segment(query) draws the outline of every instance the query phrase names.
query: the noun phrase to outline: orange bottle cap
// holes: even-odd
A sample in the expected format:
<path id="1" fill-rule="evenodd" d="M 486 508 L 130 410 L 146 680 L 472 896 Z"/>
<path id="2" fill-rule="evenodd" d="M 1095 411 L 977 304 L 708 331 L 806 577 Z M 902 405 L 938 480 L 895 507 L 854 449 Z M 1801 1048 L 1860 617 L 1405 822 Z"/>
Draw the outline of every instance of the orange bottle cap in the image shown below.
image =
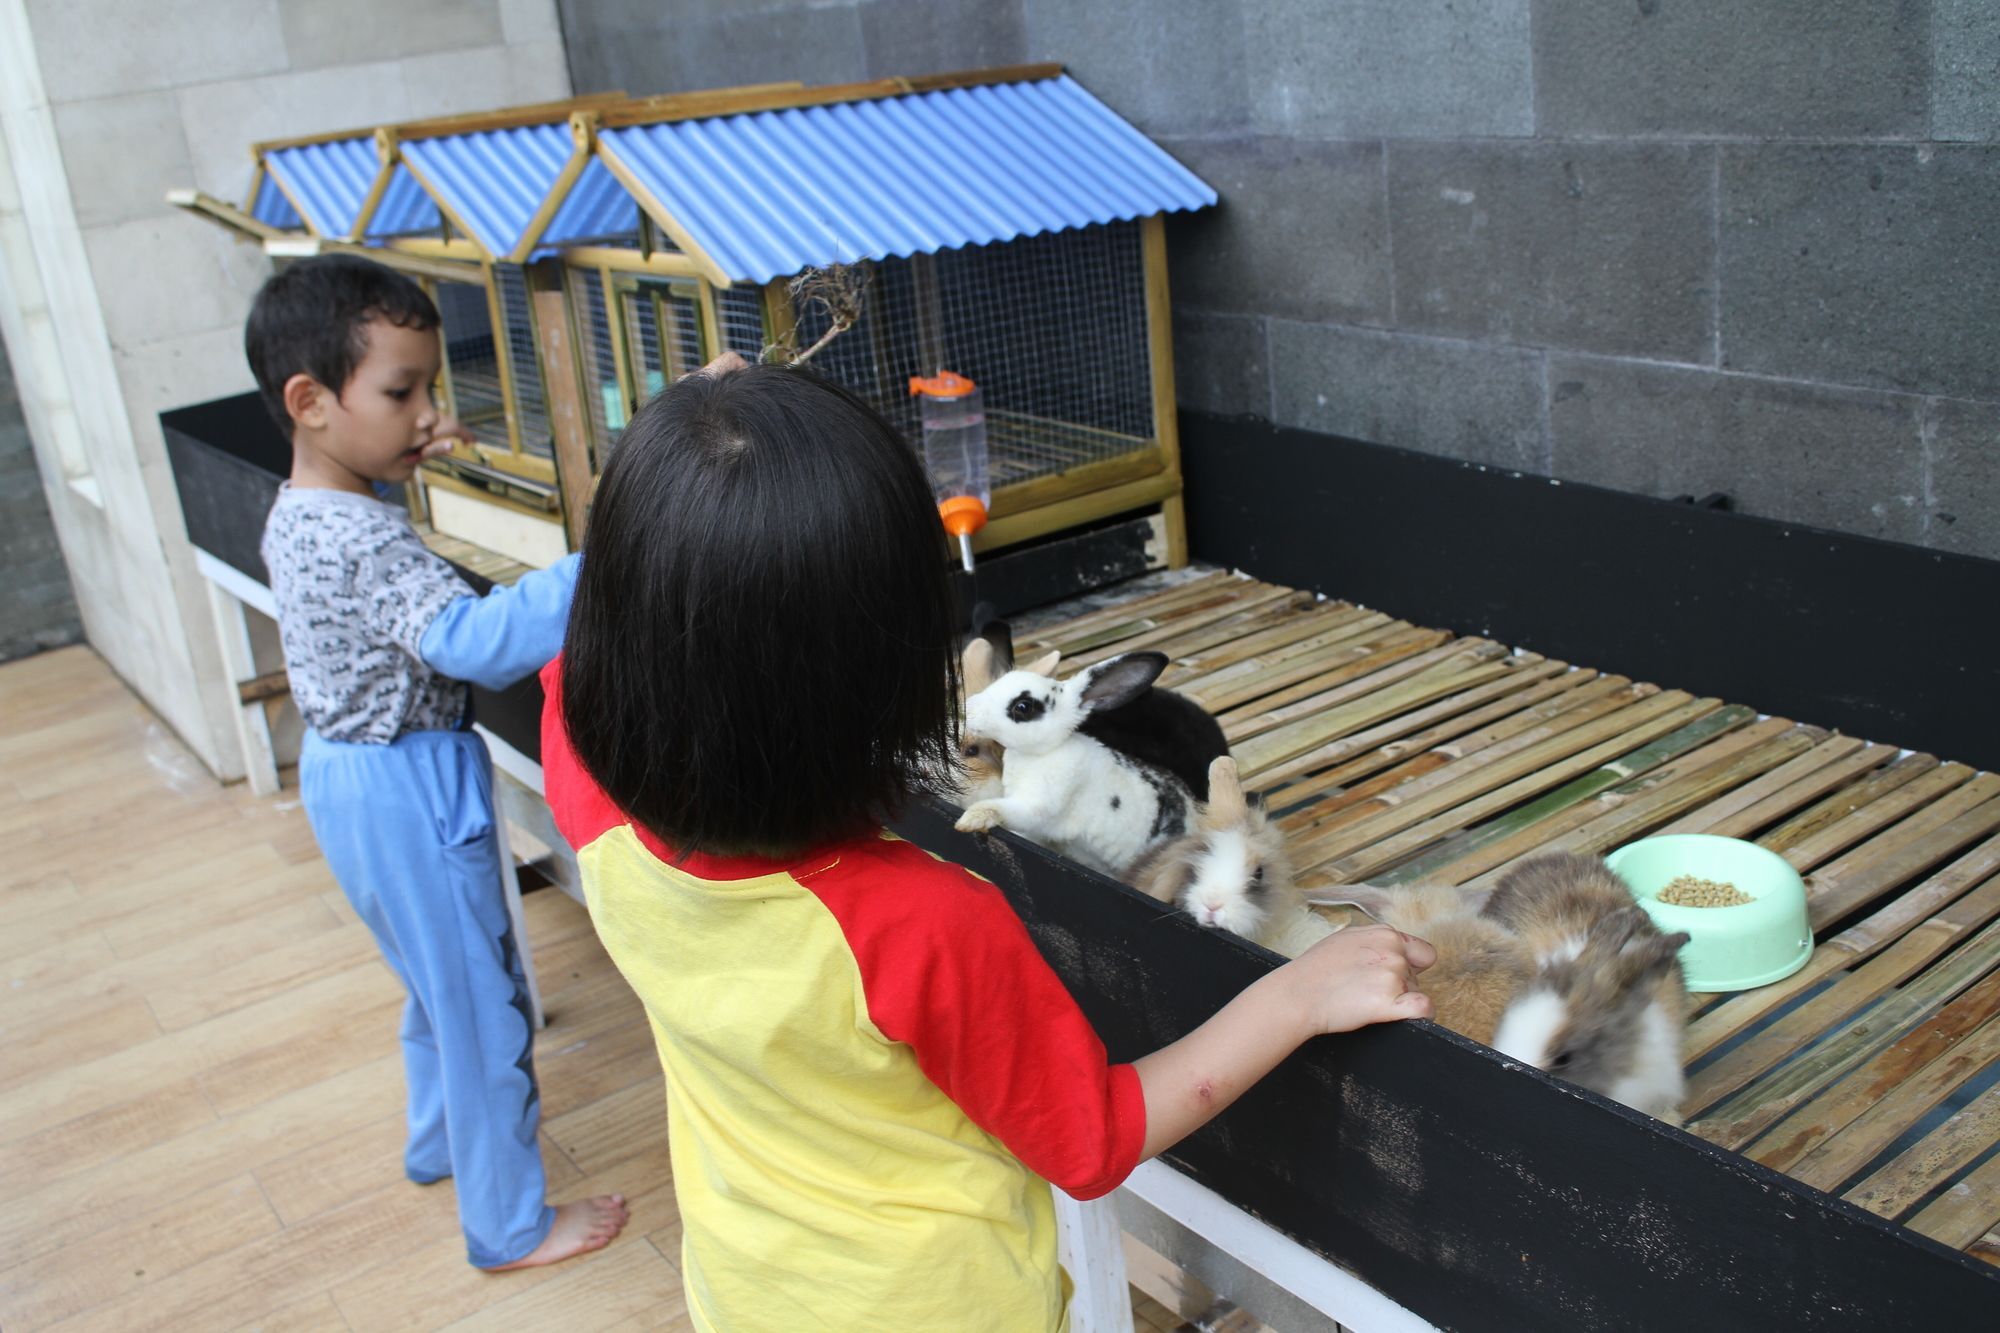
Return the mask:
<path id="1" fill-rule="evenodd" d="M 909 382 L 911 395 L 950 399 L 966 397 L 974 391 L 976 386 L 972 380 L 956 373 L 946 370 L 931 377 L 912 376 Z"/>
<path id="2" fill-rule="evenodd" d="M 966 495 L 949 497 L 939 503 L 939 511 L 946 530 L 954 536 L 967 536 L 978 531 L 985 526 L 987 519 L 986 507 L 977 497 Z"/>

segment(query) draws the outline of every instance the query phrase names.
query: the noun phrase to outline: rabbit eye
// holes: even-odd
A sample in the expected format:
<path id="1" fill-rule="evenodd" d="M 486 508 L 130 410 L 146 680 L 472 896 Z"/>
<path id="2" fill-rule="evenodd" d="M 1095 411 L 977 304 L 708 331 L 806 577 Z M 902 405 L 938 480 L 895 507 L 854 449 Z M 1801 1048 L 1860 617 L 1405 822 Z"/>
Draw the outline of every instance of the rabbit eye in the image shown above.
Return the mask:
<path id="1" fill-rule="evenodd" d="M 1010 720 L 1019 723 L 1029 722 L 1041 716 L 1045 710 L 1044 702 L 1024 692 L 1009 702 L 1006 711 Z"/>
<path id="2" fill-rule="evenodd" d="M 979 753 L 979 748 L 976 744 L 968 743 L 962 747 L 962 756 L 969 759 L 978 757 Z"/>
<path id="3" fill-rule="evenodd" d="M 1264 882 L 1265 875 L 1263 866 L 1258 866 L 1250 877 L 1250 883 L 1252 887 L 1261 887 Z"/>
<path id="4" fill-rule="evenodd" d="M 1568 1051 L 1563 1051 L 1556 1054 L 1551 1061 L 1551 1068 L 1558 1069 L 1567 1067 L 1572 1062 L 1572 1053 Z"/>

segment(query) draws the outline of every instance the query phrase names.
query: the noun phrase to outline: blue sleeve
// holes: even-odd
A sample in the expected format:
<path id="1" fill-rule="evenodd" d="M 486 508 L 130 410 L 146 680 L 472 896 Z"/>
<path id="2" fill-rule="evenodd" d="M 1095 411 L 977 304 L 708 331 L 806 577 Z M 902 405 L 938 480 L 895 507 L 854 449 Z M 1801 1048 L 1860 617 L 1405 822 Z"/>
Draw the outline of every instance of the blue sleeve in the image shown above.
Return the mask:
<path id="1" fill-rule="evenodd" d="M 422 635 L 419 647 L 422 660 L 440 673 L 491 689 L 501 689 L 539 670 L 560 653 L 581 557 L 574 553 L 546 569 L 529 573 L 510 586 L 495 586 L 484 596 L 459 597 L 440 610 Z"/>

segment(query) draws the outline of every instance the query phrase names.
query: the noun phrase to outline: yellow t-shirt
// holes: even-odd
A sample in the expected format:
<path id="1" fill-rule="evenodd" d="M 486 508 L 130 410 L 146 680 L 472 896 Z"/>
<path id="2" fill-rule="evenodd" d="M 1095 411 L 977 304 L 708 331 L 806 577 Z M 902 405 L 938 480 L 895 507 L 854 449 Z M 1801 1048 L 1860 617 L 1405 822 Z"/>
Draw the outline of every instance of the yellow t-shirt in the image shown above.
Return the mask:
<path id="1" fill-rule="evenodd" d="M 994 886 L 887 834 L 874 834 L 791 862 L 675 855 L 623 816 L 578 765 L 560 726 L 557 664 L 549 667 L 542 756 L 548 797 L 559 827 L 578 852 L 588 907 L 605 948 L 646 1007 L 666 1076 L 673 1175 L 684 1229 L 682 1277 L 697 1328 L 738 1331 L 829 1329 L 1025 1333 L 1065 1328 L 1068 1284 L 1057 1262 L 1050 1181 L 1085 1199 L 1111 1191 L 1137 1163 L 1144 1135 L 1143 1099 L 1132 1067 L 1108 1064 L 1103 1046 Z"/>

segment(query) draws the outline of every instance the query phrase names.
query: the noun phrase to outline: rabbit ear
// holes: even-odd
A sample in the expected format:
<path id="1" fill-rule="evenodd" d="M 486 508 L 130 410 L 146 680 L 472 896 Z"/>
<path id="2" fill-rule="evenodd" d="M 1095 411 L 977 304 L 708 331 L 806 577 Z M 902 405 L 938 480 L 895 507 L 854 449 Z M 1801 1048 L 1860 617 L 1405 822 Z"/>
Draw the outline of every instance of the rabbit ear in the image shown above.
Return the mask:
<path id="1" fill-rule="evenodd" d="M 985 638 L 974 638 L 966 644 L 962 657 L 962 671 L 964 694 L 969 697 L 980 692 L 997 680 L 1000 673 L 993 644 Z"/>
<path id="2" fill-rule="evenodd" d="M 1052 651 L 1019 669 L 1035 674 L 1053 678 L 1059 665 L 1061 655 L 1059 651 Z"/>
<path id="3" fill-rule="evenodd" d="M 1249 813 L 1233 757 L 1221 756 L 1213 760 L 1208 768 L 1209 800 L 1203 808 L 1200 821 L 1203 827 L 1217 832 L 1242 827 L 1248 822 Z"/>
<path id="4" fill-rule="evenodd" d="M 1386 917 L 1391 905 L 1391 891 L 1368 885 L 1338 885 L 1304 890 L 1303 897 L 1307 905 L 1358 908 L 1379 921 Z"/>
<path id="5" fill-rule="evenodd" d="M 1090 710 L 1113 709 L 1130 702 L 1143 693 L 1166 668 L 1168 660 L 1164 653 L 1144 651 L 1127 653 L 1110 659 L 1090 669 L 1085 675 L 1081 701 Z"/>

